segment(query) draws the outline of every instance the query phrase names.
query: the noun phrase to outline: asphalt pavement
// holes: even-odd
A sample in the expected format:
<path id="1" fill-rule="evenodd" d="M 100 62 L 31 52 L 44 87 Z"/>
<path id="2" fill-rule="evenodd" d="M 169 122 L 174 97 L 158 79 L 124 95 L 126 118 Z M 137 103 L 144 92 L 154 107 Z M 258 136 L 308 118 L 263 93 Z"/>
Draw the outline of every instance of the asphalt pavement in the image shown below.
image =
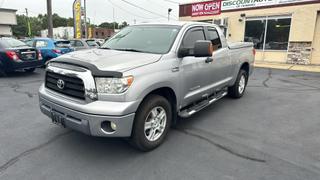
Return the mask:
<path id="1" fill-rule="evenodd" d="M 87 136 L 70 130 L 61 128 L 51 123 L 50 119 L 40 113 L 37 92 L 44 77 L 43 69 L 37 69 L 35 73 L 16 73 L 0 79 L 0 180 L 18 179 L 29 180 L 103 179 L 110 180 L 164 180 L 195 179 L 232 180 L 320 180 L 320 73 L 315 73 L 281 70 L 257 68 L 251 77 L 244 97 L 236 100 L 225 97 L 207 108 L 187 119 L 182 119 L 176 127 L 172 129 L 163 145 L 151 152 L 143 153 L 132 148 L 125 140 L 116 138 L 100 138 Z"/>

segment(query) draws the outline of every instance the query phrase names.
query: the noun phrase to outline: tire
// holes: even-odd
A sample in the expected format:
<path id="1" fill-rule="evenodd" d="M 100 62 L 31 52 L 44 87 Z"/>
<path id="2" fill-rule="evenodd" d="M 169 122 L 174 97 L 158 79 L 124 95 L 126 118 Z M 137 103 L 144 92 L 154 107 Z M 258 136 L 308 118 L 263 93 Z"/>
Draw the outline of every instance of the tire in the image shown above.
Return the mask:
<path id="1" fill-rule="evenodd" d="M 133 146 L 142 151 L 149 151 L 154 149 L 163 143 L 168 132 L 171 124 L 172 118 L 172 112 L 171 105 L 166 98 L 158 95 L 149 95 L 142 103 L 138 109 L 135 118 L 131 137 L 130 142 Z M 156 119 L 153 117 L 159 117 Z M 163 118 L 160 117 L 163 116 Z"/>
<path id="2" fill-rule="evenodd" d="M 237 77 L 236 81 L 234 85 L 228 88 L 228 95 L 233 98 L 240 98 L 244 95 L 246 87 L 248 80 L 248 75 L 246 71 L 242 69 L 240 69 L 240 70 Z"/>
<path id="3" fill-rule="evenodd" d="M 30 73 L 34 72 L 35 70 L 35 68 L 28 68 L 30 69 L 26 69 L 23 71 Z"/>

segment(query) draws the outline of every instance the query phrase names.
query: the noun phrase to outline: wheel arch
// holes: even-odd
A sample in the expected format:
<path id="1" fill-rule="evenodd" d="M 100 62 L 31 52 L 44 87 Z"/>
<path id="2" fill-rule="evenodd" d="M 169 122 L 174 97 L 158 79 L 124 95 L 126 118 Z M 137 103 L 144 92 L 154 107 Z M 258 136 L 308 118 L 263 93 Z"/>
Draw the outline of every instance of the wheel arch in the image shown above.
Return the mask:
<path id="1" fill-rule="evenodd" d="M 142 100 L 139 105 L 138 108 L 139 109 L 142 104 L 146 99 L 148 96 L 153 95 L 158 95 L 163 97 L 167 99 L 171 105 L 172 111 L 172 116 L 173 124 L 175 124 L 177 120 L 177 103 L 178 101 L 176 93 L 174 89 L 169 86 L 160 86 L 162 87 L 158 87 L 150 89 L 147 93 L 144 93 Z"/>

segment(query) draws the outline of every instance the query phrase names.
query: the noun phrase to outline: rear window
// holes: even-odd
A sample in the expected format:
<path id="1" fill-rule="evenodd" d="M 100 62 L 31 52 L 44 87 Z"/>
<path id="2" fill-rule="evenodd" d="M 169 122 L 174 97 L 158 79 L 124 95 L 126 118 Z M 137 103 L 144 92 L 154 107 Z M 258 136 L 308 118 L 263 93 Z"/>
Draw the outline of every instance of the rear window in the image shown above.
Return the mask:
<path id="1" fill-rule="evenodd" d="M 55 44 L 57 47 L 63 48 L 67 48 L 71 47 L 70 41 L 56 41 Z"/>
<path id="2" fill-rule="evenodd" d="M 1 46 L 4 48 L 12 48 L 19 47 L 28 46 L 27 44 L 19 40 L 11 38 L 1 38 L 0 41 Z"/>
<path id="3" fill-rule="evenodd" d="M 88 45 L 92 47 L 96 47 L 97 46 L 97 42 L 96 44 L 95 40 L 88 40 L 86 41 Z"/>
<path id="4" fill-rule="evenodd" d="M 48 45 L 48 41 L 42 40 L 37 40 L 35 44 L 35 47 L 40 48 L 47 47 Z"/>

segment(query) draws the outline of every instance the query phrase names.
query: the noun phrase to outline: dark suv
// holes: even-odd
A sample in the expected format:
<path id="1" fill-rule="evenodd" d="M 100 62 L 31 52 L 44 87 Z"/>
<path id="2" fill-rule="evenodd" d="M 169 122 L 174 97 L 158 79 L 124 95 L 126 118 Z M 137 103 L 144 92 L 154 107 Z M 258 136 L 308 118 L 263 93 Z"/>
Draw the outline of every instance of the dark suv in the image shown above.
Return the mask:
<path id="1" fill-rule="evenodd" d="M 38 67 L 45 65 L 40 52 L 40 51 L 34 48 L 29 46 L 25 43 L 19 40 L 17 40 L 13 38 L 9 38 L 3 37 L 4 38 L 0 38 L 0 76 L 4 76 L 8 72 L 12 72 L 16 70 L 23 70 L 27 72 L 33 72 L 37 66 Z"/>

